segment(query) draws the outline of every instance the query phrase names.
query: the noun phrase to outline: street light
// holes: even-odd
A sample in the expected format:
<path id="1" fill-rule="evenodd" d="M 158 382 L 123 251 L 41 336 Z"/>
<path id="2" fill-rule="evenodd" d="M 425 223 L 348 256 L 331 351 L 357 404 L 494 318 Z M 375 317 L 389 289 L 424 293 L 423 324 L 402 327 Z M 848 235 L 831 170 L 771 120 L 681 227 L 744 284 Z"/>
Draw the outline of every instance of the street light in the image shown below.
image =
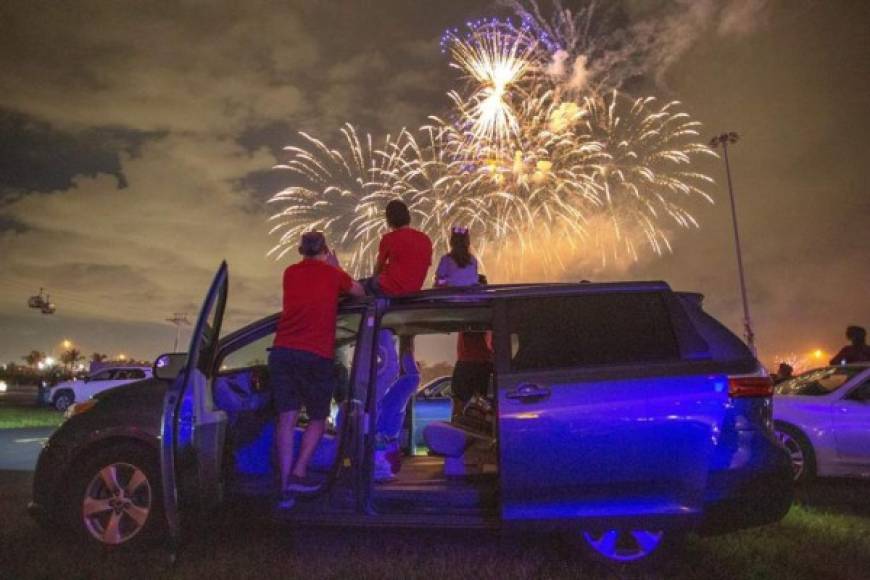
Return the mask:
<path id="1" fill-rule="evenodd" d="M 752 352 L 756 355 L 756 350 L 750 315 L 745 279 L 735 201 L 733 190 L 728 153 L 728 145 L 737 143 L 739 136 L 734 131 L 713 137 L 710 142 L 710 147 L 716 149 L 721 145 L 725 164 L 730 201 L 735 243 L 744 318 L 744 330 L 746 341 Z"/>

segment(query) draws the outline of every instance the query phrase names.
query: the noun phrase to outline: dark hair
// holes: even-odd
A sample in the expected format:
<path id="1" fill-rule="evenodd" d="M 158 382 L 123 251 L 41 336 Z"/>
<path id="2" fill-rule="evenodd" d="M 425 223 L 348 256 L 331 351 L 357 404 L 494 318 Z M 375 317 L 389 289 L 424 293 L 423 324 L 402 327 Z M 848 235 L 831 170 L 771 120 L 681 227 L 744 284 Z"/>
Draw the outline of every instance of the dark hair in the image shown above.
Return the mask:
<path id="1" fill-rule="evenodd" d="M 316 231 L 311 231 L 303 234 L 300 242 L 299 253 L 306 257 L 313 257 L 318 255 L 326 249 L 326 241 L 322 232 Z"/>
<path id="2" fill-rule="evenodd" d="M 409 225 L 411 220 L 409 211 L 405 203 L 398 199 L 394 199 L 387 204 L 385 209 L 387 225 L 392 228 L 397 228 Z"/>
<path id="3" fill-rule="evenodd" d="M 459 268 L 464 268 L 472 262 L 472 256 L 470 250 L 470 237 L 467 231 L 461 232 L 453 229 L 449 242 L 450 250 L 449 254 Z"/>
<path id="4" fill-rule="evenodd" d="M 853 325 L 848 327 L 846 331 L 846 337 L 854 343 L 864 343 L 866 340 L 866 330 L 862 327 Z"/>

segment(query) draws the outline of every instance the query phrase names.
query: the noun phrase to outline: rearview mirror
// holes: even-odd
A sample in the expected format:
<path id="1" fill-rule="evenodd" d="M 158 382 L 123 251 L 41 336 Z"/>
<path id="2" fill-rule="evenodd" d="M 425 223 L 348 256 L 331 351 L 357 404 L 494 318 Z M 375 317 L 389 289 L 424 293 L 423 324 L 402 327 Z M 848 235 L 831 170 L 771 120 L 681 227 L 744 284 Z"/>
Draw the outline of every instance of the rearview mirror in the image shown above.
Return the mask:
<path id="1" fill-rule="evenodd" d="M 153 368 L 153 376 L 158 379 L 173 381 L 185 366 L 187 362 L 188 353 L 166 353 L 156 358 Z"/>

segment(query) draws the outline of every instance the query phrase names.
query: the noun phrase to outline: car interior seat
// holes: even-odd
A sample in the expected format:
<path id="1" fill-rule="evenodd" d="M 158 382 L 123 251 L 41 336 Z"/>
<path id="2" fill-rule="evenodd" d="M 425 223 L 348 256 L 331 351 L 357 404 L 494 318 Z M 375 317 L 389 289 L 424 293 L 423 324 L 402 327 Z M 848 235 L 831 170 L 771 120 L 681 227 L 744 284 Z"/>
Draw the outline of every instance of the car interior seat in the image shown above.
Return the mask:
<path id="1" fill-rule="evenodd" d="M 427 425 L 423 431 L 423 437 L 431 452 L 445 458 L 444 469 L 445 475 L 449 477 L 458 477 L 482 472 L 485 465 L 495 464 L 495 439 L 490 435 L 461 425 L 440 421 L 436 421 Z"/>
<path id="2" fill-rule="evenodd" d="M 412 353 L 408 351 L 402 355 L 402 375 L 393 382 L 380 401 L 378 409 L 377 434 L 386 440 L 394 440 L 399 437 L 404 421 L 407 410 L 408 404 L 420 385 L 421 377 Z"/>
<path id="3" fill-rule="evenodd" d="M 496 441 L 494 437 L 494 416 L 491 404 L 484 397 L 476 397 L 465 406 L 462 413 L 453 418 L 451 422 L 435 421 L 426 426 L 423 431 L 423 438 L 432 453 L 445 457 L 444 470 L 447 477 L 457 477 L 485 471 L 487 465 L 496 465 Z"/>

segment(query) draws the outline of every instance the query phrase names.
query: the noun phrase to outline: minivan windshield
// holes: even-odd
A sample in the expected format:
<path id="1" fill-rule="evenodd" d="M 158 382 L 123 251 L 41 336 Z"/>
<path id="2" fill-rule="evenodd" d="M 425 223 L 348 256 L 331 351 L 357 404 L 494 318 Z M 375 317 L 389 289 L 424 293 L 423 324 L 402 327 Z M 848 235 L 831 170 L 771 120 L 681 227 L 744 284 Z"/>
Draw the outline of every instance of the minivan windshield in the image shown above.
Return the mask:
<path id="1" fill-rule="evenodd" d="M 776 394 L 785 395 L 818 396 L 826 395 L 837 390 L 862 369 L 853 367 L 825 367 L 804 373 L 792 379 L 783 382 L 776 386 Z"/>

